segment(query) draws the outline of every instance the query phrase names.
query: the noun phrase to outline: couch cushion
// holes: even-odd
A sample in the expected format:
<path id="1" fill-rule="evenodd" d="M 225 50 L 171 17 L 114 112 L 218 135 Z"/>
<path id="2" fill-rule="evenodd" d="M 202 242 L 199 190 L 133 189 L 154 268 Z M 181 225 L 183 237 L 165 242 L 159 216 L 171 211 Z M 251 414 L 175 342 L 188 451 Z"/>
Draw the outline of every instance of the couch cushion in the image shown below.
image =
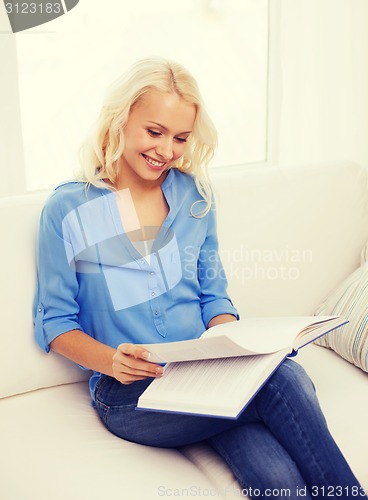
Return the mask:
<path id="1" fill-rule="evenodd" d="M 333 350 L 345 359 L 368 373 L 368 262 L 363 262 L 361 266 L 342 282 L 333 293 L 329 295 L 317 309 L 315 315 L 340 315 L 349 320 L 349 323 L 341 328 L 326 335 L 315 341 L 316 344 Z"/>
<path id="2" fill-rule="evenodd" d="M 37 228 L 40 211 L 48 193 L 44 192 L 25 196 L 0 199 L 0 230 L 3 235 L 1 246 L 2 269 L 0 297 L 2 322 L 2 327 L 0 331 L 0 376 L 1 380 L 0 389 L 0 398 L 44 387 L 88 379 L 88 373 L 80 369 L 73 363 L 55 354 L 47 355 L 40 350 L 34 341 L 32 315 L 32 305 L 35 288 L 36 267 L 35 262 L 35 247 Z"/>
<path id="3" fill-rule="evenodd" d="M 186 458 L 192 462 L 214 485 L 217 491 L 222 494 L 221 498 L 228 498 L 239 497 L 247 499 L 246 492 L 242 489 L 234 475 L 222 457 L 206 442 L 201 442 L 181 447 L 180 450 Z"/>
<path id="4" fill-rule="evenodd" d="M 123 499 L 136 500 L 182 496 L 200 496 L 198 492 L 202 491 L 202 495 L 213 496 L 214 485 L 188 460 L 178 451 L 142 446 L 119 439 L 104 428 L 90 404 L 89 390 L 86 383 L 78 383 L 30 392 L 1 400 L 1 414 L 0 439 L 2 451 L 0 463 L 2 459 L 1 498 L 9 500 L 41 499 L 46 500 L 80 500 Z"/>
<path id="5" fill-rule="evenodd" d="M 229 291 L 241 315 L 259 316 L 264 315 L 312 315 L 315 309 L 334 288 L 359 265 L 360 252 L 368 237 L 368 169 L 352 164 L 281 167 L 260 167 L 229 173 L 225 170 L 213 175 L 217 199 L 219 234 L 222 257 L 230 283 Z"/>

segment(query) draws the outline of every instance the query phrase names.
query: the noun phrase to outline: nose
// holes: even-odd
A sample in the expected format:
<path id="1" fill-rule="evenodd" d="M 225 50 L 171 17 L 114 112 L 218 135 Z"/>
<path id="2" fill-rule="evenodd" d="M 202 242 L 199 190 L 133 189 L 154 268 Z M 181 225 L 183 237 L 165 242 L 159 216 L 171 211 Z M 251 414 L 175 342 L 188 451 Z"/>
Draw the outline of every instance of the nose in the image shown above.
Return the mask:
<path id="1" fill-rule="evenodd" d="M 157 155 L 161 157 L 164 161 L 168 161 L 172 159 L 173 155 L 173 145 L 171 139 L 163 139 L 156 147 L 156 151 Z"/>

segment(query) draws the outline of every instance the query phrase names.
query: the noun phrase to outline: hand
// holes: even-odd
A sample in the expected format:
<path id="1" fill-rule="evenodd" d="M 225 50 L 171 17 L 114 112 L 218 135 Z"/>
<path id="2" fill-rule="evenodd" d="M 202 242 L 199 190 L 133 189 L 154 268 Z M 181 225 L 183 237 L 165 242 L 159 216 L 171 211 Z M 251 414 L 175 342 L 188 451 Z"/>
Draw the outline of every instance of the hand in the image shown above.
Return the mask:
<path id="1" fill-rule="evenodd" d="M 130 384 L 138 380 L 142 380 L 148 377 L 160 377 L 163 373 L 163 368 L 159 365 L 148 361 L 150 354 L 147 350 L 137 345 L 131 344 L 121 344 L 118 347 L 113 357 L 113 363 L 112 367 L 114 376 L 117 380 L 124 384 Z"/>

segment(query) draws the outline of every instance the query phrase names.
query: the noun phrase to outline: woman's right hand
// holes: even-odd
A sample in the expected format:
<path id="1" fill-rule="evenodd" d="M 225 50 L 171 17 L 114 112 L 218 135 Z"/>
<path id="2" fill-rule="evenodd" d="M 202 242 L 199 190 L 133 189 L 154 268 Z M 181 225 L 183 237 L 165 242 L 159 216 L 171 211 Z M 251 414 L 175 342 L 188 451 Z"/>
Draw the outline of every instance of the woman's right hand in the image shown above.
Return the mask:
<path id="1" fill-rule="evenodd" d="M 162 377 L 164 369 L 159 365 L 149 362 L 150 353 L 145 349 L 136 344 L 123 344 L 119 345 L 113 357 L 113 362 L 112 366 L 114 377 L 123 384 L 130 384 L 138 380 L 142 380 L 148 377 Z"/>

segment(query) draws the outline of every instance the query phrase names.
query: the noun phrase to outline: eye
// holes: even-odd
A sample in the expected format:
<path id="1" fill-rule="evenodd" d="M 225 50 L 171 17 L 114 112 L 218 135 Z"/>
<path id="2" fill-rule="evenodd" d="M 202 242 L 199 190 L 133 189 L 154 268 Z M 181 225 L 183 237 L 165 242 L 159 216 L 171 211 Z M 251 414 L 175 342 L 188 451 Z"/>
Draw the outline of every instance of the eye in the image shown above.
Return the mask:
<path id="1" fill-rule="evenodd" d="M 152 136 L 153 137 L 157 137 L 161 135 L 161 133 L 153 130 L 151 129 L 147 129 L 148 134 Z"/>
<path id="2" fill-rule="evenodd" d="M 175 140 L 180 143 L 185 143 L 187 142 L 187 138 L 183 138 L 175 137 Z"/>

